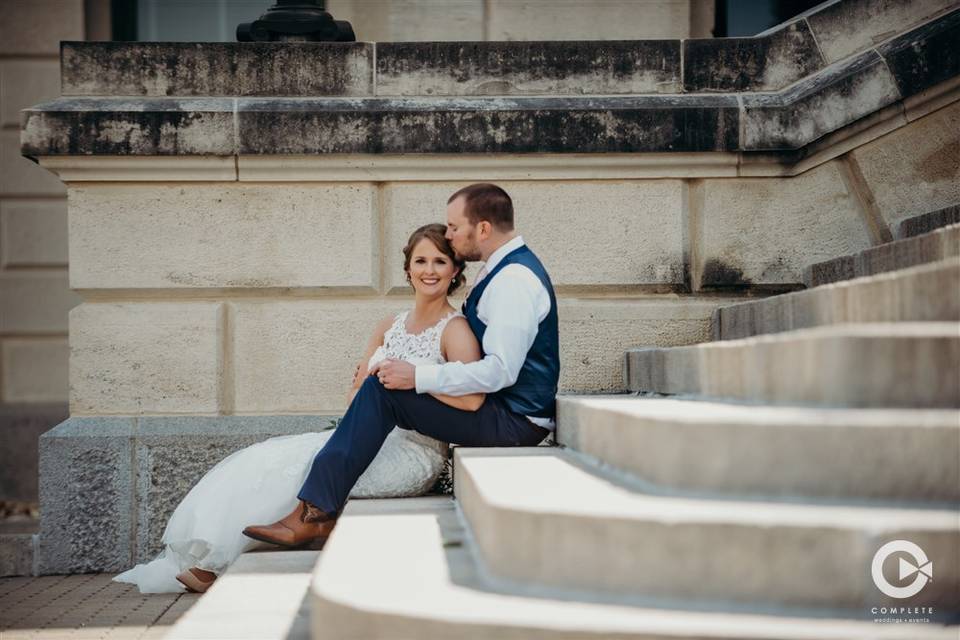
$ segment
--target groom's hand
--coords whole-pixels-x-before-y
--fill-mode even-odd
[[[393,359],[387,359],[374,366],[370,373],[372,375],[376,375],[383,386],[388,389],[405,390],[414,389],[416,384],[415,370],[415,366],[407,362]]]

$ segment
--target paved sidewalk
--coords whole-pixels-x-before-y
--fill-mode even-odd
[[[141,595],[135,586],[110,582],[114,574],[86,574],[82,575],[0,578],[0,640],[29,640],[161,639],[172,626],[201,596],[194,594],[163,594]]]

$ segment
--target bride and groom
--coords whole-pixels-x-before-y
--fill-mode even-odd
[[[378,323],[355,374],[349,408],[334,431],[271,438],[230,455],[208,472],[176,508],[162,537],[166,548],[156,559],[117,576],[114,580],[137,584],[142,592],[205,591],[239,554],[263,542],[290,548],[320,548],[332,531],[348,497],[387,497],[416,494],[410,487],[398,487],[395,479],[427,473],[443,460],[444,442],[477,447],[539,445],[554,428],[555,402],[559,373],[558,315],[555,293],[543,265],[515,232],[512,200],[504,190],[493,184],[474,184],[457,191],[448,200],[447,225],[429,224],[414,231],[404,249],[404,270],[416,296],[413,309]],[[447,298],[463,284],[465,261],[485,261],[459,313]]]

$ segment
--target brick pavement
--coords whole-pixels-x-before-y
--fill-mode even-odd
[[[83,575],[0,578],[0,640],[87,640],[100,639],[121,640],[136,639],[155,640],[163,637],[170,628],[201,596],[193,594],[163,594],[141,595],[135,586],[110,582],[113,574],[85,574]]]

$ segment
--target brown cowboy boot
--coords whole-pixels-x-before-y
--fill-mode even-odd
[[[328,514],[308,502],[301,500],[295,509],[281,520],[271,525],[256,525],[246,527],[242,533],[248,537],[260,541],[291,548],[298,548],[307,547],[311,549],[321,549],[336,524],[337,516]]]

